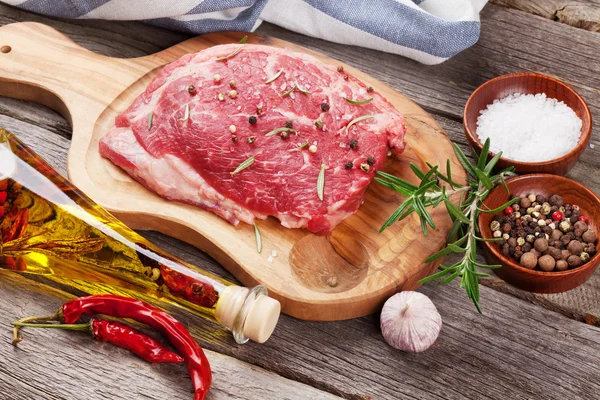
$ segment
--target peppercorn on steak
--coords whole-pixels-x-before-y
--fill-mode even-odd
[[[166,66],[151,82],[146,90],[115,120],[115,126],[100,140],[100,153],[148,188],[164,198],[192,204],[211,211],[235,225],[241,221],[251,224],[258,218],[276,217],[287,228],[304,228],[319,234],[325,234],[358,209],[376,169],[381,167],[389,150],[399,154],[404,150],[405,119],[386,99],[339,67],[327,65],[308,55],[262,45],[234,44],[217,46],[194,54],[189,54]]]

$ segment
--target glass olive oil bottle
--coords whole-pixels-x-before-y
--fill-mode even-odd
[[[268,297],[263,285],[250,289],[237,286],[164,252],[130,229],[72,185],[29,148],[10,133],[0,129],[0,268],[27,274],[48,275],[54,280],[67,285],[74,280],[86,282],[90,292],[103,293],[109,288],[124,288],[171,303],[216,320],[231,330],[237,343],[243,343],[250,339],[262,343],[270,336],[276,325],[280,310],[280,303]]]

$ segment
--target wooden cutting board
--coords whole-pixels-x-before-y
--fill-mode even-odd
[[[388,297],[398,291],[418,288],[417,281],[434,271],[440,262],[424,263],[425,259],[443,246],[451,222],[442,206],[431,212],[439,229],[423,237],[415,215],[379,234],[379,228],[402,200],[402,196],[375,183],[370,185],[365,201],[356,214],[344,221],[327,237],[316,236],[306,231],[283,228],[274,218],[258,222],[262,235],[263,251],[257,254],[253,227],[244,224],[234,227],[213,214],[194,207],[167,201],[151,193],[98,154],[98,141],[113,124],[115,116],[126,108],[143,90],[164,65],[187,53],[196,52],[215,45],[236,42],[245,34],[237,32],[211,34],[191,39],[153,55],[132,59],[116,59],[95,54],[83,48],[52,28],[38,23],[18,23],[0,27],[0,95],[39,102],[60,112],[73,126],[73,136],[68,158],[68,176],[76,186],[131,227],[144,230],[156,230],[194,245],[211,255],[246,285],[263,284],[282,304],[284,312],[298,318],[323,321],[353,318],[377,311]],[[407,118],[407,149],[398,160],[388,159],[385,170],[398,176],[412,177],[408,162],[413,162],[426,170],[426,161],[444,167],[449,157],[458,179],[465,175],[454,155],[450,141],[436,122],[413,101],[366,74],[325,56],[281,40],[250,34],[248,42],[264,44],[312,54],[327,64],[340,65],[385,96]],[[267,259],[274,251],[276,255],[270,263]]]

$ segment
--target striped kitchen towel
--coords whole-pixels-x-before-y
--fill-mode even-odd
[[[199,34],[224,30],[253,31],[266,21],[303,34],[339,43],[365,47],[402,55],[426,64],[436,64],[444,61],[477,42],[480,30],[479,13],[488,0],[173,0],[0,0],[6,3],[37,13],[67,18],[122,20],[138,20],[163,27]]]

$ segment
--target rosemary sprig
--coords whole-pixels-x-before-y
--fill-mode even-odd
[[[440,271],[419,281],[423,283],[442,278],[439,284],[446,284],[460,277],[460,287],[464,287],[468,296],[480,313],[479,298],[479,278],[490,276],[479,271],[477,267],[490,269],[501,267],[497,265],[484,265],[476,261],[477,242],[486,240],[478,236],[477,220],[480,212],[496,212],[513,204],[518,199],[514,199],[494,210],[483,210],[483,202],[493,188],[501,184],[505,185],[505,178],[515,176],[512,167],[496,173],[492,171],[501,156],[501,151],[488,161],[489,139],[484,144],[481,154],[476,155],[476,163],[472,163],[458,146],[454,144],[454,151],[460,163],[467,173],[466,184],[454,182],[449,159],[446,164],[446,174],[442,173],[437,166],[428,165],[429,169],[426,173],[411,162],[410,166],[413,172],[421,181],[418,186],[407,181],[377,170],[376,181],[386,187],[396,191],[407,197],[404,201],[384,223],[381,232],[397,221],[403,220],[414,212],[418,215],[423,233],[427,236],[428,228],[436,229],[433,219],[427,208],[444,204],[453,222],[448,235],[446,247],[429,257],[425,262],[430,262],[454,253],[462,253],[463,257],[453,265],[440,265]],[[459,206],[455,205],[450,198],[456,195],[460,196]]]
[[[262,241],[260,232],[258,227],[255,222],[254,227],[255,235],[256,239],[257,251],[259,253],[261,253],[262,249]]]
[[[324,188],[325,180],[325,171],[326,165],[322,163],[321,167],[320,172],[318,176],[317,183],[317,193],[320,200],[323,201]]]
[[[274,81],[283,73],[283,69],[280,69],[275,75],[270,78],[265,82],[266,84],[270,83]]]
[[[348,98],[343,98],[349,103],[355,105],[363,105],[367,104],[373,100],[373,98],[369,98],[361,101]]]
[[[253,156],[251,156],[240,164],[234,171],[230,173],[232,176],[251,166],[254,162],[255,161],[255,157]]]

